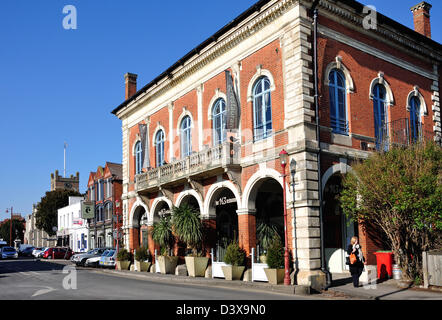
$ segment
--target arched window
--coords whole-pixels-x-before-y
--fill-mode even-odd
[[[422,126],[421,121],[421,111],[420,100],[416,97],[412,97],[409,102],[410,110],[410,136],[412,140],[412,142],[415,142],[419,140],[421,135],[421,130]]]
[[[112,202],[111,204],[110,202],[106,204],[105,213],[105,219],[107,220],[111,220],[112,218]]]
[[[138,141],[135,146],[135,172],[136,174],[140,174],[142,171],[142,150],[141,143],[142,142]]]
[[[378,149],[382,143],[386,141],[383,140],[388,137],[387,114],[386,109],[387,105],[386,94],[386,90],[384,86],[380,84],[376,84],[373,88],[372,97],[373,97],[374,113],[374,120],[375,130],[376,144]]]
[[[266,138],[271,135],[272,129],[272,121],[271,98],[271,88],[270,80],[265,76],[258,79],[254,86],[253,91],[253,104],[254,126],[254,140],[260,140]]]
[[[155,140],[156,166],[158,167],[162,166],[165,162],[165,153],[164,146],[165,138],[164,131],[160,130],[156,133]]]
[[[333,132],[341,134],[347,134],[348,132],[347,110],[346,105],[346,91],[345,78],[341,71],[335,69],[330,72],[329,77],[329,85],[330,107],[330,115],[331,125]]]
[[[181,144],[181,153],[183,158],[188,156],[192,153],[191,138],[191,120],[189,116],[185,116],[182,121],[181,124],[180,128]]]
[[[224,99],[220,98],[215,102],[212,112],[213,126],[213,137],[214,145],[222,144],[226,139],[227,135],[226,128],[226,103]]]

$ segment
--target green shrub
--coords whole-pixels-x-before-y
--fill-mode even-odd
[[[284,249],[280,240],[278,238],[273,241],[270,244],[267,250],[266,260],[267,264],[270,269],[275,269],[284,268]]]
[[[127,261],[131,260],[131,255],[129,251],[125,249],[121,249],[117,254],[117,261]]]
[[[224,258],[224,261],[228,264],[232,265],[233,266],[244,266],[245,264],[245,259],[246,255],[243,249],[239,247],[238,243],[234,242],[233,242],[227,246],[226,251]]]
[[[137,249],[136,248],[135,256],[135,260],[140,261],[149,261],[151,257],[150,258],[150,253],[146,247],[141,247]]]

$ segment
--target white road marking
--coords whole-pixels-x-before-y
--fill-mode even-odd
[[[45,294],[49,293],[53,291],[55,291],[57,290],[51,287],[44,287],[47,289],[41,289],[35,292],[32,296],[33,297],[34,297]]]

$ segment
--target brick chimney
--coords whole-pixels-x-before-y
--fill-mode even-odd
[[[125,98],[126,100],[133,96],[137,91],[137,74],[127,73],[124,75],[125,81]]]
[[[415,31],[429,38],[431,38],[431,30],[430,15],[430,11],[432,7],[432,5],[424,1],[423,1],[410,9],[413,13],[414,19],[414,27]]]

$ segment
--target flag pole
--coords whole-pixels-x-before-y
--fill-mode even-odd
[[[66,147],[67,145],[65,141],[64,146],[64,178],[66,178]]]

